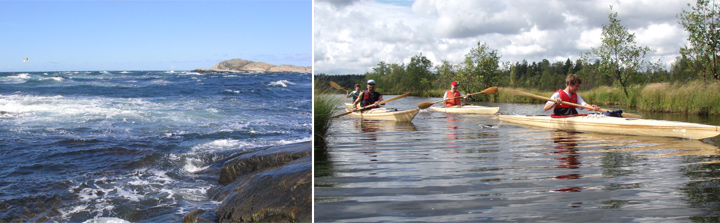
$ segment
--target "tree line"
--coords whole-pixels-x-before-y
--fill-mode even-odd
[[[459,81],[464,92],[469,93],[478,92],[490,86],[502,86],[552,91],[565,87],[564,78],[571,73],[579,75],[583,80],[583,89],[587,90],[602,86],[614,86],[623,90],[625,95],[629,97],[627,87],[662,82],[687,82],[695,80],[710,81],[720,81],[720,65],[716,61],[720,46],[720,7],[705,0],[698,0],[694,5],[688,4],[693,10],[684,10],[678,17],[678,23],[682,24],[689,33],[689,44],[678,50],[682,56],[677,57],[668,70],[661,66],[661,61],[648,61],[644,58],[652,49],[636,44],[634,33],[630,33],[618,18],[618,14],[610,9],[607,25],[603,25],[601,46],[584,53],[576,60],[552,61],[546,60],[530,62],[525,60],[514,62],[501,62],[501,57],[496,50],[481,41],[465,55],[465,60],[458,64],[452,64],[445,60],[435,65],[421,53],[412,57],[409,64],[388,63],[381,61],[371,70],[364,74],[350,75],[317,75],[316,82],[333,81],[352,90],[353,84],[360,84],[365,90],[365,80],[374,79],[377,83],[377,90],[385,94],[398,94],[409,92],[421,96],[438,96],[448,89],[451,81]],[[484,100],[488,97],[476,97],[475,100]]]

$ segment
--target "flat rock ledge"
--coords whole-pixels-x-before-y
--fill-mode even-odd
[[[186,215],[182,221],[185,223],[228,222],[312,222],[312,166],[311,143],[307,142],[277,147],[273,147],[240,155],[225,162],[220,170],[220,176],[219,183],[224,186],[216,191],[212,199],[223,203],[213,211],[197,210]]]
[[[308,73],[312,73],[312,67],[307,67],[291,65],[274,65],[268,64],[264,62],[257,62],[239,59],[233,59],[229,60],[223,61],[215,65],[210,69],[201,68],[193,70],[193,72],[208,73],[208,72],[221,73],[270,73],[285,72]]]

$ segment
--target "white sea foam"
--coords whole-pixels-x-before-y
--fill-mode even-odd
[[[296,84],[287,80],[279,80],[281,81],[277,81],[269,83],[269,86],[272,86],[287,87],[289,83],[289,85],[294,85]]]
[[[110,217],[95,217],[95,218],[87,220],[88,221],[82,222],[85,223],[131,223],[131,222],[120,218]]]
[[[281,145],[292,144],[296,143],[309,142],[312,140],[310,137],[306,137],[306,138],[297,139],[293,139],[285,140],[274,141],[275,145]]]
[[[47,80],[56,81],[61,81],[65,80],[64,78],[60,77],[50,77],[46,78],[40,78],[39,80],[43,81]]]
[[[189,157],[185,159],[185,164],[182,169],[186,172],[191,173],[196,173],[204,170],[210,167],[210,165],[207,165],[203,163],[201,159]]]
[[[253,146],[254,144],[249,142],[232,139],[222,139],[202,144],[191,147],[193,152],[211,152],[227,150],[231,150],[245,148],[249,146]]]

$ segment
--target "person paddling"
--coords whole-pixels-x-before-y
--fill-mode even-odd
[[[355,90],[351,92],[345,92],[347,93],[346,98],[352,97],[352,100],[353,102],[356,101],[361,91],[360,92],[360,87],[362,87],[358,84],[355,84],[354,89],[355,87]]]
[[[576,107],[562,103],[563,101],[583,105],[588,105],[593,107],[595,111],[599,110],[599,106],[586,103],[576,92],[579,90],[581,83],[581,79],[577,75],[573,74],[569,74],[566,79],[566,88],[557,90],[550,98],[554,100],[549,101],[545,104],[544,109],[546,111],[553,109],[552,117],[560,117],[565,116],[574,115],[578,114]]]
[[[445,100],[445,105],[446,107],[457,106],[455,105],[461,106],[465,104],[461,103],[460,98],[460,97],[464,95],[458,90],[458,82],[454,81],[451,84],[451,90],[446,91],[443,97],[444,101]],[[465,96],[461,98],[466,98],[469,96]],[[455,99],[450,99],[453,98]]]
[[[353,111],[357,111],[358,109],[355,105],[359,104],[363,107],[368,107],[377,108],[381,105],[378,102],[383,101],[382,94],[378,92],[375,91],[375,87],[376,83],[373,79],[371,79],[367,81],[367,90],[362,92],[359,94],[357,99],[353,103]]]

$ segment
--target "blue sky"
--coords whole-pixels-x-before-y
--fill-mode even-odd
[[[27,71],[139,70],[190,70],[198,68],[210,68],[218,62],[236,58],[279,65],[286,64],[305,66],[312,66],[312,0],[297,0],[253,1],[247,0],[225,1],[8,1],[0,0],[0,72]],[[23,62],[23,58],[29,58],[30,62]]]

